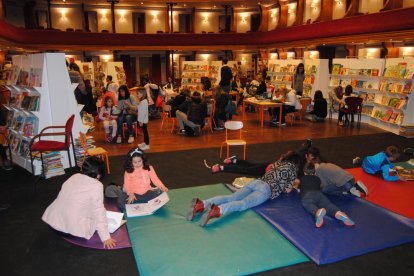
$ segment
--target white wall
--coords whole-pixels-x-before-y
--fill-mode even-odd
[[[195,17],[195,33],[201,33],[202,31],[209,32],[218,32],[219,28],[219,15],[218,13],[210,12],[196,12]]]
[[[60,8],[51,8],[51,13],[52,27],[64,31],[68,28],[78,29],[82,29],[82,15],[80,11],[80,8],[62,8],[58,7]]]
[[[237,16],[237,32],[239,33],[243,33],[251,30],[251,15],[254,13],[248,12],[244,12],[242,13],[238,13]]]
[[[115,27],[116,33],[132,33],[133,31],[133,26],[132,11],[130,10],[115,10]]]
[[[290,3],[292,4],[288,4],[288,12],[290,9],[291,13],[288,13],[287,27],[288,26],[292,26],[296,19],[296,15],[297,3]]]
[[[359,12],[364,13],[375,13],[381,11],[379,10],[383,8],[383,0],[360,0],[359,5]]]
[[[157,10],[151,10],[145,12],[146,27],[146,33],[157,33],[157,31],[166,31],[165,28],[165,20],[166,12]]]
[[[103,30],[107,30],[110,32],[112,32],[111,13],[110,9],[96,9],[97,13],[98,28],[98,32],[100,32]]]
[[[333,19],[339,19],[344,17],[346,10],[346,0],[340,0],[338,1],[334,1],[333,6]]]
[[[413,7],[414,5],[414,0],[403,0],[403,7],[405,8],[409,7]]]
[[[277,26],[279,18],[279,8],[275,9],[270,9],[269,12],[268,27],[268,31],[274,30]]]
[[[313,0],[306,0],[305,6],[304,9],[304,23],[306,23],[310,18],[311,22],[313,22],[319,17],[321,10],[321,2],[313,3]]]

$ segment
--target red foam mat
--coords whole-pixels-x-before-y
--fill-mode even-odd
[[[346,169],[352,174],[353,174],[356,180],[361,180],[368,187],[369,193],[368,197],[365,198],[366,200],[383,207],[396,213],[414,220],[414,181],[404,181],[390,182],[386,181],[379,175],[370,175],[366,173],[360,168]]]

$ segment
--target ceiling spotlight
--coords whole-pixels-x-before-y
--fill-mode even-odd
[[[187,6],[185,2],[183,5],[185,8]]]
[[[143,3],[145,2],[141,2],[141,5],[145,4]]]

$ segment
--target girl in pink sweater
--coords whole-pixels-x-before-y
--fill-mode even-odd
[[[129,151],[125,165],[124,183],[122,195],[118,197],[118,204],[121,209],[125,209],[125,204],[141,203],[145,203],[161,194],[161,192],[166,192],[169,190],[158,177],[153,167],[149,165],[147,158],[144,153],[140,148],[136,148]],[[155,185],[159,189],[154,189],[151,187],[151,183]]]

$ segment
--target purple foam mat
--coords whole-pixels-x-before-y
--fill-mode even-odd
[[[111,234],[111,238],[116,239],[116,246],[111,249],[105,249],[101,241],[97,232],[88,240],[87,239],[71,236],[63,236],[61,237],[70,243],[80,246],[88,248],[98,249],[105,250],[112,250],[126,248],[130,248],[131,245],[127,229],[125,223],[117,230]],[[112,211],[120,211],[116,205],[116,201],[108,199],[105,199],[104,205],[107,210]]]

